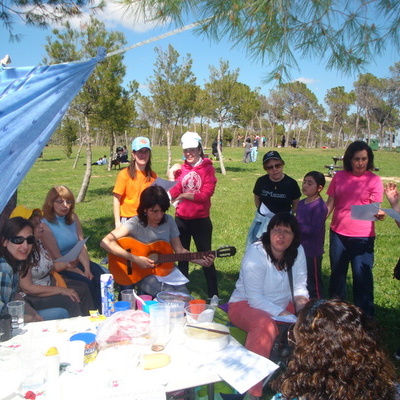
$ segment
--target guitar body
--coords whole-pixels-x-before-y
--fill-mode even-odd
[[[115,282],[121,285],[130,285],[138,282],[147,276],[151,275],[166,276],[174,269],[174,262],[168,262],[157,264],[154,268],[142,269],[136,264],[123,258],[110,253],[108,255],[109,268],[110,272],[114,277]],[[158,256],[166,254],[174,254],[173,249],[169,242],[160,241],[149,243],[143,243],[131,237],[124,237],[117,240],[117,243],[124,249],[137,256],[144,256],[157,262]]]

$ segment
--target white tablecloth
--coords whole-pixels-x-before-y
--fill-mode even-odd
[[[139,346],[125,345],[101,350],[95,361],[87,364],[82,371],[64,371],[58,379],[45,383],[42,387],[35,389],[35,393],[40,393],[39,400],[99,400],[103,399],[144,400],[156,400],[165,399],[165,392],[173,391],[221,381],[221,370],[228,370],[233,363],[233,369],[237,370],[240,363],[240,358],[246,358],[251,354],[231,337],[229,347],[217,353],[202,353],[189,350],[184,343],[183,333],[175,334],[163,352],[168,353],[172,363],[162,368],[144,371],[140,364],[141,354],[152,353],[150,346]],[[60,354],[60,362],[68,361],[69,356],[67,346],[70,337],[77,332],[96,332],[99,322],[93,322],[87,316],[61,320],[49,321],[27,324],[24,328],[25,332],[14,337],[9,341],[0,343],[0,399],[14,400],[23,398],[25,392],[20,385],[29,371],[34,370],[46,369],[46,358],[43,354],[51,347],[56,347]],[[264,370],[270,361],[257,355],[255,363],[261,363],[262,378],[259,371],[255,382],[268,375],[269,371]],[[251,371],[253,367],[246,361],[246,368]],[[247,372],[238,375],[252,375]],[[225,356],[226,366],[222,364]],[[260,369],[254,364],[254,369]],[[235,353],[233,362],[231,357]]]

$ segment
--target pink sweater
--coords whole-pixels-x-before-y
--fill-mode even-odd
[[[176,198],[181,193],[194,193],[194,201],[184,199],[180,201],[176,209],[176,216],[185,219],[192,219],[209,217],[211,202],[211,197],[214,193],[217,180],[215,176],[215,170],[210,159],[204,158],[200,164],[194,167],[186,162],[182,165],[181,169],[176,174],[177,184],[169,191],[172,198]]]
[[[335,232],[342,235],[350,237],[375,237],[374,221],[355,220],[351,219],[351,205],[361,205],[370,204],[376,202],[382,202],[383,196],[383,186],[380,177],[368,171],[364,174],[360,176],[355,176],[350,172],[343,170],[336,173],[331,182],[327,192],[328,195],[334,198],[334,210],[331,225],[331,229]]]

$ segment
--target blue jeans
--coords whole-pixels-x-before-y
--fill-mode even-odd
[[[349,263],[351,263],[353,278],[353,290],[354,304],[363,309],[366,315],[373,316],[374,312],[373,276],[372,269],[374,261],[374,245],[375,237],[349,237],[338,234],[330,230],[330,251],[331,273],[329,291],[330,298],[346,299],[346,281]]]
[[[70,316],[67,310],[63,308],[46,308],[48,309],[44,309],[37,311],[40,316],[45,320],[49,320],[60,319],[69,318]]]

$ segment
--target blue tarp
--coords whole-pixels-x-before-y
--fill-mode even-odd
[[[105,49],[99,49],[98,57],[82,62],[75,62],[46,66],[26,67],[16,68],[0,67],[0,211],[1,213],[22,180],[38,157],[67,110],[69,105],[91,74],[98,62],[103,60],[105,56]]]

